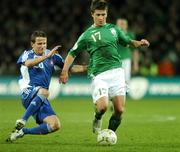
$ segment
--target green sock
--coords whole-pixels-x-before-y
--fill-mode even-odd
[[[109,124],[108,129],[110,129],[114,131],[116,131],[116,130],[120,124],[121,122],[121,118],[117,117],[113,115],[112,115],[109,121]]]

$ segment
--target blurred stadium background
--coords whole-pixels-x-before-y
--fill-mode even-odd
[[[122,134],[122,141],[118,142],[125,151],[151,151],[150,148],[154,144],[156,148],[159,147],[158,152],[163,151],[178,151],[180,148],[178,145],[179,133],[177,129],[180,123],[179,117],[180,113],[178,109],[180,105],[180,31],[179,9],[180,3],[178,0],[145,0],[141,1],[133,0],[110,0],[110,6],[108,22],[115,23],[117,17],[122,17],[127,18],[130,25],[130,29],[136,33],[137,39],[146,38],[150,41],[151,45],[149,48],[142,48],[139,50],[140,54],[140,71],[134,75],[130,84],[131,90],[129,94],[128,101],[135,101],[127,103],[127,118],[122,129],[126,134]],[[0,84],[0,113],[1,121],[8,114],[7,119],[1,122],[1,137],[5,137],[13,125],[14,121],[22,114],[18,113],[23,111],[18,98],[19,92],[17,82],[19,74],[19,70],[16,64],[16,60],[23,50],[30,48],[29,38],[32,31],[39,29],[44,30],[48,36],[48,45],[50,49],[57,44],[61,44],[63,48],[60,54],[65,58],[69,50],[82,32],[91,24],[89,8],[90,4],[90,0],[61,0],[47,1],[43,0],[31,1],[26,1],[18,0],[14,1],[8,0],[1,0],[0,5]],[[89,82],[85,74],[72,76],[68,84],[63,86],[59,85],[57,76],[60,74],[58,72],[52,80],[51,87],[51,99],[54,99],[53,105],[64,120],[65,126],[72,125],[65,122],[70,119],[62,111],[70,113],[68,109],[63,101],[79,101],[73,97],[81,98],[78,106],[84,106],[83,101],[90,101]],[[80,55],[75,62],[86,64],[88,61],[88,55],[85,53]],[[66,138],[70,136],[65,129],[64,145],[68,150]],[[158,126],[159,133],[156,127],[149,128],[149,124],[153,121]],[[136,120],[136,129],[128,129]],[[3,145],[1,140],[2,151],[8,151],[5,144]],[[150,140],[145,139],[140,133],[146,134]],[[71,110],[76,114],[83,109]],[[59,100],[63,102],[58,110],[59,103],[55,102]],[[87,120],[89,124],[86,127],[91,125],[89,114]],[[176,132],[167,132],[169,127]],[[9,105],[13,105],[10,109],[12,113],[7,110]],[[146,122],[146,125],[141,126],[142,122]],[[149,129],[147,133],[143,127]],[[136,139],[137,136],[142,137],[142,142],[140,138]],[[87,139],[85,142],[93,144]],[[86,146],[81,149],[85,151],[87,147]],[[78,146],[84,144],[78,142]],[[9,151],[13,151],[12,145]],[[166,131],[168,135],[163,135]],[[136,145],[132,145],[132,140]],[[129,143],[131,147],[127,149]],[[145,102],[147,101],[156,101],[154,102]],[[151,132],[154,128],[154,134]],[[154,138],[158,140],[153,142]],[[95,149],[89,149],[90,152]],[[105,151],[111,151],[111,148]],[[93,106],[89,104],[85,106]],[[93,111],[90,107],[89,111]],[[63,118],[63,114],[67,120]],[[76,131],[71,127],[72,131]],[[54,140],[48,136],[50,140]],[[39,149],[35,145],[35,149]],[[137,146],[134,150],[133,146]],[[74,121],[77,118],[73,117]],[[7,103],[2,101],[9,101]],[[69,104],[75,105],[71,102]]]
[[[7,0],[2,0],[0,3],[1,16],[0,14],[0,53],[1,51],[0,60],[0,96],[7,93],[12,95],[18,93],[17,87],[15,81],[18,78],[19,70],[16,65],[16,61],[19,55],[26,49],[30,48],[29,38],[32,31],[39,29],[44,30],[48,36],[48,45],[50,49],[57,44],[60,44],[64,47],[60,53],[65,59],[67,53],[79,36],[87,27],[91,25],[89,6],[90,6],[90,0],[75,0],[47,1],[43,0],[33,1],[23,1],[19,0],[15,1]],[[180,74],[180,40],[179,36],[180,32],[179,28],[180,24],[179,20],[178,7],[180,2],[177,0],[170,1],[170,0],[156,0],[151,1],[147,0],[140,2],[133,0],[110,0],[110,6],[108,22],[114,23],[118,17],[123,17],[128,19],[130,26],[130,30],[137,34],[137,39],[146,38],[150,41],[151,45],[149,48],[142,48],[139,50],[140,54],[140,71],[134,75],[135,77],[139,76],[142,78],[135,79],[132,84],[133,89],[132,94],[138,95],[137,99],[146,95],[152,95],[180,96],[180,81],[178,77]],[[78,57],[77,63],[82,63],[86,64],[88,61],[88,55],[85,52]],[[80,90],[86,90],[86,96],[87,94],[87,86],[82,84]],[[86,84],[86,77],[84,74],[84,81]],[[78,87],[76,87],[76,94],[78,94]],[[13,75],[15,79],[11,82]],[[69,90],[66,86],[66,92]],[[59,84],[53,83],[57,86]],[[139,84],[137,89],[137,84]]]

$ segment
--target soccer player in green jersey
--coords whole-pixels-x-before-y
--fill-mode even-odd
[[[107,1],[103,0],[93,0],[91,4],[91,13],[94,23],[94,24],[85,31],[79,38],[75,44],[66,57],[64,66],[60,76],[60,82],[65,83],[68,81],[68,74],[69,68],[78,54],[83,51],[87,51],[90,55],[90,59],[88,67],[88,75],[92,81],[91,86],[92,96],[95,107],[95,111],[93,123],[93,132],[97,133],[101,130],[102,118],[103,115],[106,111],[108,106],[109,98],[111,99],[114,107],[114,110],[109,122],[108,128],[114,131],[117,129],[121,122],[122,114],[124,110],[125,102],[126,91],[124,71],[121,65],[121,61],[120,56],[118,52],[118,45],[120,44],[126,46],[130,45],[134,47],[149,46],[149,42],[144,39],[140,41],[133,40],[129,37],[115,25],[106,23],[106,21],[108,10],[108,5]]]
[[[137,49],[128,47],[125,47],[121,45],[119,45],[118,50],[119,53],[121,57],[122,62],[122,66],[125,72],[125,80],[127,84],[127,86],[129,82],[131,77],[131,63],[132,65],[132,71],[135,73],[137,73],[139,68],[139,63],[138,65],[139,59],[139,53]],[[116,21],[116,25],[124,31],[124,33],[132,39],[135,39],[135,34],[132,32],[128,30],[128,21],[126,19],[122,18],[118,18]],[[131,62],[132,60],[132,64]]]

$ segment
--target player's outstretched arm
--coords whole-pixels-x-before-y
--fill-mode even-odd
[[[75,58],[76,57],[74,57],[69,54],[68,55],[67,57],[66,57],[64,65],[62,71],[60,75],[59,81],[61,84],[61,81],[64,85],[68,80],[68,76],[69,78],[68,74],[70,66],[73,62]]]
[[[130,44],[131,46],[136,48],[144,46],[148,47],[150,44],[146,39],[142,39],[141,41],[133,40],[130,41]]]
[[[41,57],[27,60],[28,61],[25,61],[24,65],[28,67],[31,67],[36,65],[43,61],[52,56],[56,53],[57,53],[57,52],[61,46],[59,45],[57,46],[56,46],[46,55],[42,55]]]

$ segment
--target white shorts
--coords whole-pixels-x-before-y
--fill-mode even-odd
[[[116,68],[118,69],[114,69],[103,72],[99,74],[92,79],[91,87],[91,91],[94,104],[100,98],[105,96],[106,97],[111,98],[117,96],[125,96],[126,94],[126,89],[125,78],[124,69],[122,68]]]

